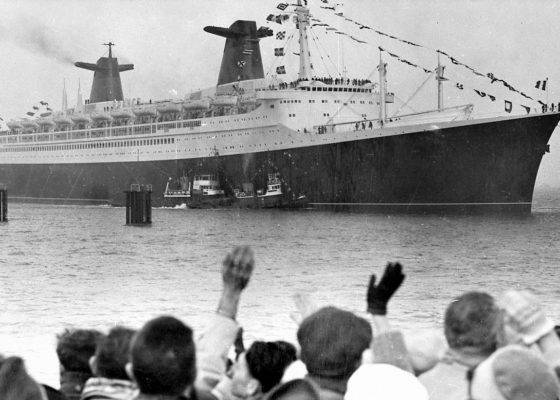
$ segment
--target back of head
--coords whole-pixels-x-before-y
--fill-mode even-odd
[[[345,380],[357,369],[360,364],[363,351],[371,346],[372,332],[370,324],[364,319],[350,312],[341,310],[334,307],[325,307],[312,314],[302,321],[297,333],[297,337],[301,348],[301,360],[305,363],[310,376],[339,380]]]
[[[245,357],[249,371],[252,377],[260,381],[262,393],[266,393],[281,381],[285,370],[287,366],[297,359],[296,350],[294,346],[287,342],[280,341],[278,342],[271,342],[255,341],[245,353]]]
[[[131,350],[132,369],[135,380],[141,392],[145,394],[177,396],[184,392],[186,388],[194,382],[196,375],[196,366],[195,347],[192,336],[192,330],[174,317],[162,316],[147,322],[133,339]]]
[[[135,331],[124,327],[115,327],[110,330],[107,336],[101,339],[98,344],[95,353],[95,358],[96,374],[101,377],[112,379],[120,379],[124,380],[128,379],[125,367],[129,360],[130,350],[130,345]]]
[[[346,393],[344,399],[347,400],[399,400],[403,399],[428,400],[429,397],[426,389],[414,375],[395,366],[387,364],[362,364],[349,379]]]
[[[549,366],[543,359],[526,348],[515,345],[509,345],[498,350],[478,366],[474,372],[471,387],[471,397],[478,400],[557,400],[559,395],[559,389],[556,377]]]
[[[10,357],[3,360],[0,355],[0,399],[5,400],[44,400],[45,395],[42,392],[40,387],[27,373],[22,359],[18,357]]]
[[[450,348],[460,351],[466,351],[484,355],[489,355],[496,349],[500,325],[500,312],[493,297],[486,293],[473,291],[464,294],[450,304],[447,309],[445,315],[445,335]]]
[[[310,382],[303,379],[296,379],[284,383],[276,387],[266,396],[265,400],[319,400],[320,398],[318,393]]]
[[[57,343],[56,352],[60,363],[65,370],[75,372],[91,373],[89,360],[95,353],[97,343],[103,336],[100,331],[85,329],[67,329],[61,334],[57,335]]]

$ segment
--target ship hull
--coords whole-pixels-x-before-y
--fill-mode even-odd
[[[162,204],[165,186],[169,178],[193,173],[217,173],[226,195],[230,195],[245,182],[253,182],[256,188],[265,188],[267,173],[280,173],[285,202],[304,195],[310,207],[388,212],[480,212],[530,214],[535,180],[542,157],[547,150],[547,143],[560,118],[558,113],[513,119],[508,119],[419,131],[398,135],[383,136],[252,153],[174,160],[79,164],[34,164],[0,165],[0,181],[7,184],[11,201],[40,200],[63,202],[81,202],[123,204],[125,191],[134,183],[153,184],[153,205]]]

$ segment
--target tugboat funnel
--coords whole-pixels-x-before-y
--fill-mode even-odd
[[[119,65],[117,58],[112,57],[111,47],[114,43],[108,43],[109,49],[109,57],[103,57],[99,58],[96,64],[81,62],[77,62],[73,65],[77,67],[89,70],[94,71],[94,77],[90,97],[90,103],[94,103],[114,100],[119,101],[123,101],[123,94],[120,76],[120,72],[131,70],[134,68],[133,64],[129,64]]]
[[[264,37],[272,36],[272,30],[265,28],[257,29],[255,21],[246,21],[238,20],[232,24],[229,28],[225,28],[210,26],[205,27],[204,31],[226,38],[226,42],[223,55],[218,81],[218,85],[223,85],[228,83],[255,79],[264,78],[264,73],[260,51],[259,40]]]

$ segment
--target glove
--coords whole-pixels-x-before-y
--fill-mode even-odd
[[[375,287],[376,275],[372,274],[371,276],[367,293],[367,311],[374,315],[386,315],[387,311],[387,303],[400,286],[404,280],[405,276],[402,272],[402,264],[398,263],[388,263],[378,285]]]
[[[554,329],[554,324],[545,314],[535,297],[528,292],[522,291],[509,290],[503,294],[499,300],[499,306],[504,312],[504,329],[506,332],[507,339],[510,343],[521,340],[525,345],[531,345],[550,332]]]

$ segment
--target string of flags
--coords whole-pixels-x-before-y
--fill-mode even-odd
[[[426,73],[430,74],[435,71],[424,67],[417,65],[412,62],[401,57],[394,53],[388,51],[382,47],[378,47],[379,50],[384,52],[401,62],[411,66],[422,70]],[[474,92],[482,98],[486,98],[487,97],[490,101],[495,102],[497,97],[477,89],[473,89]],[[511,101],[505,100],[505,111],[510,113],[512,109],[511,105]],[[455,87],[460,90],[464,90],[464,84],[456,81]],[[520,104],[525,110],[528,114],[530,111],[530,107]]]
[[[321,0],[326,6],[321,5],[320,8],[332,10],[336,16],[340,17],[358,26],[360,30],[364,29],[373,31],[377,34],[403,43],[411,46],[423,48],[436,52],[448,58],[452,64],[461,66],[467,69],[475,75],[480,77],[489,79],[492,84],[498,82],[511,91],[516,93],[527,99],[538,102],[544,109],[546,105],[543,101],[535,99],[522,91],[518,90],[506,81],[497,77],[492,73],[483,73],[462,62],[441,50],[435,50],[417,43],[399,38],[399,37],[386,33],[347,17],[341,12],[336,12],[336,7],[331,7],[327,0]],[[339,35],[343,35],[360,44],[366,44],[368,42],[355,37],[345,32],[333,27],[317,18],[311,17],[312,22],[311,27],[318,27],[325,28],[326,32],[333,32]],[[420,69],[429,74],[433,73],[434,71],[420,66],[391,52],[379,47],[379,51],[384,51],[392,57],[407,65]],[[265,19],[281,24],[289,19],[289,15],[285,14],[275,15],[271,14]],[[494,103],[496,100],[496,96],[476,89],[472,89],[481,97],[485,97]],[[548,78],[537,81],[535,88],[545,91],[546,89]],[[283,48],[274,48],[275,56],[284,56],[285,53]],[[509,113],[512,109],[512,102],[505,99],[505,111]],[[277,8],[283,11],[291,4],[285,3],[278,3]],[[285,31],[277,33],[276,38],[282,41],[285,37]],[[285,67],[281,66],[277,68],[277,74],[285,74]],[[456,82],[455,87],[460,90],[464,90],[464,84]],[[528,114],[530,111],[530,107],[520,104]]]
[[[518,90],[506,81],[497,77],[492,73],[483,73],[462,62],[441,50],[435,50],[438,53],[445,56],[455,65],[463,66],[477,76],[490,79],[491,83],[500,82],[503,86],[527,99],[538,102],[542,107],[546,106],[546,104],[540,100],[535,99],[522,91]],[[335,13],[336,16],[341,17],[350,22],[358,26],[360,30],[364,29],[373,31],[377,34],[403,43],[411,46],[423,48],[434,51],[433,49],[411,41],[405,40],[393,35],[378,30],[347,17],[340,13]],[[545,90],[546,86],[546,80],[537,82],[537,89]],[[367,43],[343,32],[340,34],[343,34],[355,41],[361,43]],[[328,25],[317,19],[314,20],[321,26],[327,26],[327,30],[329,30]],[[334,7],[326,7],[320,6],[323,8],[334,9]],[[325,3],[328,2],[321,0]],[[334,28],[331,29],[338,31]]]

